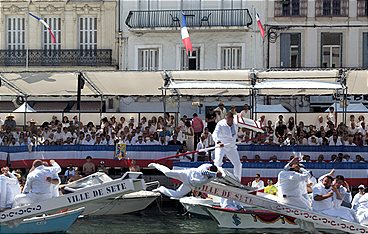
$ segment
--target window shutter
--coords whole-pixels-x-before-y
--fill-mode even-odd
[[[290,34],[286,33],[282,33],[280,36],[280,67],[290,67],[290,51],[291,39]]]
[[[367,33],[363,33],[363,67],[366,68],[368,67],[368,33],[366,32]]]

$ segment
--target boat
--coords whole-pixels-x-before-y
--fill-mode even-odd
[[[132,192],[114,197],[106,197],[108,198],[94,200],[84,204],[85,208],[83,215],[93,216],[110,215],[118,215],[130,213],[135,212],[142,210],[146,208],[159,197],[162,195],[158,192],[146,191],[147,187],[156,185],[158,186],[160,182],[156,181],[155,182],[145,183],[141,191]],[[71,194],[79,189],[84,188],[93,185],[99,185],[113,180],[109,176],[102,172],[98,172],[88,176],[81,179],[65,185],[63,189]]]
[[[93,201],[111,198],[138,191],[144,190],[146,186],[142,176],[143,174],[139,172],[127,172],[120,178],[113,180],[107,176],[98,173],[88,176],[90,177],[82,181],[83,186],[73,188],[73,192],[39,202],[7,210],[0,213],[0,224],[19,219],[24,219],[30,217],[34,217],[39,214],[48,214],[66,208],[70,209],[73,208],[79,208],[83,203],[83,205]]]
[[[19,223],[15,222],[12,222],[8,224],[0,224],[0,233],[46,233],[63,232],[67,232],[71,225],[74,223],[84,210],[84,207],[76,209],[62,212],[49,215],[43,215],[26,219],[25,219]]]
[[[184,197],[179,199],[179,201],[189,213],[196,215],[210,217],[209,213],[204,209],[203,210],[202,206],[207,206],[211,207],[214,206],[219,206],[219,202],[214,201],[212,198],[205,198],[190,196],[186,197]]]

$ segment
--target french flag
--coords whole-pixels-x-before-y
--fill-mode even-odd
[[[51,36],[51,38],[52,44],[56,44],[56,40],[55,36],[52,31],[51,28],[44,20],[37,16],[29,12],[29,15],[33,17],[39,21],[46,27],[49,32]]]
[[[261,21],[260,18],[259,14],[257,12],[256,15],[256,19],[261,35],[264,40],[265,35],[265,31]]]
[[[183,13],[182,18],[181,29],[181,33],[182,41],[185,47],[187,54],[188,52],[189,51],[193,52],[192,44],[189,35],[186,25],[186,17]]]

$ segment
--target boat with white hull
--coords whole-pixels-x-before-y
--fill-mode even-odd
[[[8,234],[15,233],[19,234],[28,233],[46,233],[63,232],[67,232],[71,225],[74,223],[84,210],[83,206],[82,208],[72,210],[49,215],[44,215],[25,219],[19,223],[17,222],[13,222],[7,225],[3,224],[0,224],[0,233],[10,233]]]
[[[94,179],[92,180],[86,179],[86,186],[75,188],[73,192],[68,194],[64,194],[60,196],[36,203],[31,204],[7,210],[0,212],[0,224],[5,224],[11,221],[20,219],[22,220],[28,217],[34,217],[39,214],[49,214],[56,211],[56,212],[66,208],[70,209],[73,208],[78,208],[87,204],[93,201],[102,200],[110,198],[115,198],[122,195],[134,192],[145,190],[145,183],[142,177],[142,173],[134,172],[127,172],[120,178],[113,180],[112,179],[108,180],[101,179],[101,176],[95,175],[91,175],[90,179]]]
[[[118,215],[130,213],[142,210],[146,208],[159,197],[162,195],[157,192],[147,191],[146,188],[153,185],[159,185],[159,182],[151,182],[149,183],[145,183],[141,191],[132,192],[114,197],[109,197],[104,199],[100,199],[91,201],[84,204],[85,208],[83,215],[93,216],[108,215]],[[78,189],[87,187],[93,185],[98,185],[112,181],[110,177],[103,173],[99,172],[83,178],[66,185],[65,184],[64,190],[73,193]]]

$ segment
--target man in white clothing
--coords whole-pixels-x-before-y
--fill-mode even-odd
[[[322,182],[318,182],[313,188],[312,210],[331,216],[338,217],[352,222],[356,222],[353,212],[349,209],[345,207],[334,207],[334,199],[342,200],[342,197],[337,187],[332,185],[333,179],[330,175],[326,175],[322,180]]]
[[[278,175],[278,181],[279,185],[278,196],[284,200],[282,202],[298,207],[308,210],[311,209],[309,201],[303,196],[303,192],[304,194],[306,189],[306,184],[309,178],[311,177],[310,172],[301,167],[299,163],[299,158],[295,157],[291,159],[291,160]]]
[[[223,158],[226,154],[226,156],[234,166],[234,170],[233,173],[238,180],[241,181],[241,171],[242,169],[239,155],[237,149],[237,145],[236,145],[238,126],[234,123],[234,119],[233,114],[230,112],[226,114],[226,118],[218,122],[212,136],[215,142],[222,147],[215,149],[215,156],[214,163],[217,167],[221,167],[223,163]]]
[[[359,192],[355,195],[352,201],[352,205],[351,203],[353,209],[355,209],[357,204],[358,204],[359,199],[365,194],[365,186],[362,184],[358,186],[358,188]]]
[[[355,210],[356,212],[357,220],[360,224],[367,225],[368,225],[368,195],[367,193],[363,195],[359,198],[359,199],[356,204]]]
[[[20,194],[20,188],[18,180],[15,175],[9,172],[9,168],[7,167],[3,167],[2,169],[1,167],[0,182],[0,211],[2,211],[6,209],[11,208],[14,201],[14,197],[19,194]]]
[[[197,168],[194,168],[182,170],[171,170],[165,166],[156,163],[152,163],[147,166],[153,168],[155,168],[165,174],[165,176],[181,181],[182,183],[177,190],[168,189],[162,185],[158,188],[153,190],[155,192],[159,192],[169,197],[176,198],[181,198],[188,194],[191,190],[195,188],[203,185],[209,182],[213,179],[217,177],[221,177],[222,175],[220,171],[219,172],[217,167],[211,164],[203,164]]]
[[[50,164],[53,166],[47,167],[49,166],[44,166],[42,160],[36,160],[33,162],[33,166],[30,173],[28,174],[25,186],[22,194],[16,196],[14,202],[13,207],[17,207],[28,204],[35,203],[49,199],[53,197],[52,188],[52,180],[53,176],[61,171],[60,167],[54,160],[50,160]]]

